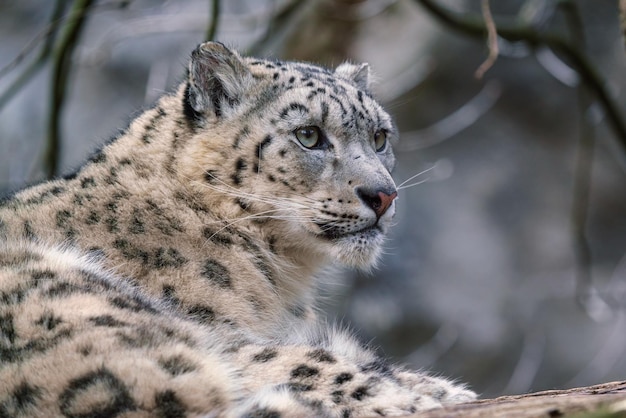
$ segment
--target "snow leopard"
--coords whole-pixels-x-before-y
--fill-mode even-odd
[[[396,161],[391,147],[399,135],[391,117],[371,95],[369,65],[344,63],[332,70],[308,63],[246,57],[218,42],[206,42],[192,52],[185,80],[96,152],[76,172],[14,192],[0,203],[0,417],[257,417],[306,416],[349,417],[402,415],[475,399],[476,395],[463,385],[389,363],[338,325],[328,325],[317,317],[319,270],[333,262],[365,270],[376,264],[395,211],[397,189],[390,173]]]

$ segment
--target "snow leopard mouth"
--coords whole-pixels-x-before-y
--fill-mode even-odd
[[[368,239],[373,238],[383,233],[383,231],[377,222],[371,225],[356,231],[346,231],[346,227],[336,226],[331,226],[321,223],[316,223],[321,230],[320,236],[330,241],[335,241],[351,237],[358,237],[362,239]]]

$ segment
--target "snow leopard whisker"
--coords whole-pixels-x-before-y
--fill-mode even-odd
[[[228,194],[234,197],[239,197],[247,199],[254,200],[264,203],[275,204],[280,201],[294,203],[304,208],[308,207],[297,199],[285,197],[279,197],[277,196],[269,198],[246,192],[244,192],[230,185],[219,179],[207,171],[206,175],[210,176],[224,186],[226,188],[223,188],[213,185],[200,182],[197,182],[203,186],[218,192]],[[302,199],[311,203],[317,203],[319,202],[305,196],[301,196]]]
[[[252,193],[243,192],[237,188],[230,185],[225,182],[209,172],[206,172],[205,175],[209,176],[223,185],[227,188],[237,193],[243,193],[252,197],[250,198],[260,198],[256,194]],[[312,203],[318,203],[318,201],[298,192],[297,194],[298,197]],[[291,201],[292,200],[296,203],[301,203],[297,200],[292,198],[284,197],[280,197],[279,199],[287,200]],[[210,186],[206,184],[205,184],[205,186]],[[210,185],[214,187],[214,185]]]
[[[396,186],[396,189],[399,190],[409,187],[413,185],[417,185],[429,180],[429,178],[423,181],[415,183],[411,183],[412,185],[407,185],[407,182],[408,183],[416,178],[425,174],[433,170],[436,166],[437,165],[432,165],[432,166],[414,175],[403,181],[403,182]]]
[[[230,197],[239,198],[245,199],[250,201],[263,203],[273,205],[279,207],[284,204],[283,208],[290,209],[294,208],[286,205],[289,204],[305,208],[306,206],[298,202],[292,201],[286,198],[279,197],[275,197],[271,198],[262,196],[256,196],[252,194],[245,192],[240,191],[236,189],[231,190],[211,185],[203,185],[212,190],[226,195]]]
[[[401,190],[413,187],[426,183],[430,181],[430,179],[429,177],[423,180],[408,184],[401,187],[397,187],[397,190]]]
[[[264,211],[254,214],[249,215],[234,219],[227,220],[227,223],[221,228],[216,231],[210,236],[207,238],[207,242],[209,242],[217,235],[221,232],[238,223],[248,220],[268,219],[281,220],[300,220],[309,221],[314,218],[303,215],[265,215],[271,213],[275,213],[280,211],[283,209],[272,209],[270,210]]]

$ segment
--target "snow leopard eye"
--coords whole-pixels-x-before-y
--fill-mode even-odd
[[[322,139],[322,135],[320,129],[316,126],[304,126],[306,127],[301,127],[295,130],[294,135],[295,133],[296,138],[304,147],[308,148],[312,148],[319,147]]]
[[[374,144],[375,146],[376,152],[380,152],[384,150],[386,146],[387,142],[387,136],[385,131],[384,130],[380,130],[374,133]]]

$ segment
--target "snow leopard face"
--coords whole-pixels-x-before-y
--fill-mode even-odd
[[[310,64],[242,58],[219,43],[201,45],[192,55],[185,107],[187,116],[195,123],[197,140],[200,145],[194,153],[194,164],[198,167],[212,167],[204,172],[204,180],[212,189],[228,193],[247,216],[256,217],[258,221],[280,221],[285,239],[294,236],[294,245],[333,257],[348,265],[367,268],[373,264],[380,253],[383,239],[395,210],[396,188],[390,174],[395,162],[391,144],[398,136],[391,118],[373,98],[369,92],[369,69],[367,65],[342,64],[334,72]],[[217,131],[223,134],[216,138]]]

